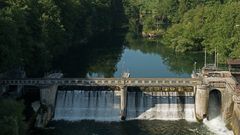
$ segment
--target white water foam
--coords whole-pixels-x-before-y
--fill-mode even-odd
[[[179,93],[175,92],[128,92],[128,96],[127,115],[127,119],[142,119],[155,120],[153,119],[162,120],[175,120],[184,119],[188,121],[196,121],[195,115],[194,104],[194,100],[193,93],[189,93],[187,92],[180,96]]]
[[[114,91],[91,91],[76,90],[72,91],[58,91],[55,110],[54,119],[55,120],[62,120],[73,121],[86,120],[107,121],[119,121],[120,119],[120,104],[119,106],[120,101],[120,97],[116,95]]]
[[[228,130],[225,126],[224,122],[222,121],[221,116],[219,116],[209,121],[206,119],[203,120],[203,123],[208,127],[210,131],[218,135],[234,135],[232,131]]]
[[[208,115],[209,120],[205,119],[203,121],[204,124],[208,127],[210,131],[218,135],[233,135],[233,132],[228,130],[225,125],[224,121],[222,120],[221,113],[221,95],[218,91],[214,91],[210,93],[209,98]]]
[[[174,105],[160,104],[156,104],[155,107],[149,109],[144,112],[137,117],[136,119],[140,119],[157,120],[177,120],[184,119],[188,121],[194,122],[196,121],[195,116],[194,105],[190,104],[185,104],[184,106],[184,110],[183,112],[180,106],[175,104]]]
[[[71,91],[65,90],[67,91],[58,91],[54,116],[54,120],[63,120],[72,121],[85,120],[108,121],[120,121],[120,96],[117,92],[113,91],[93,91],[75,90]],[[195,121],[194,100],[193,93],[186,92],[185,94],[180,96],[178,92],[128,92],[127,111],[127,120],[138,119],[146,119],[151,120],[155,119],[162,120],[175,120],[184,119],[190,121]]]

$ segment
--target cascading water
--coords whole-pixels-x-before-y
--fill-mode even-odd
[[[120,96],[117,91],[92,91],[76,90],[66,91],[60,90],[62,91],[58,91],[55,111],[54,120],[68,120],[73,121],[89,119],[89,120],[106,121],[120,121]],[[177,92],[142,92],[140,91],[136,92],[128,92],[127,105],[127,119],[151,119],[172,120],[185,119],[191,121],[195,121],[194,102],[194,92],[184,92],[180,94]]]
[[[55,111],[54,120],[67,120],[74,121],[88,119],[100,121],[118,121],[120,118],[119,114],[120,110],[119,104],[120,102],[120,97],[113,91],[88,91],[78,90],[68,91],[64,91],[60,90],[62,91],[58,91]]]
[[[221,96],[220,92],[216,91],[212,91],[209,96],[209,100],[208,113],[208,120],[207,118],[203,120],[204,124],[207,125],[207,126],[210,130],[218,135],[233,135],[232,131],[230,131],[226,128],[223,119],[222,121],[221,112]]]
[[[127,119],[155,119],[168,120],[172,120],[185,119],[189,121],[195,121],[194,100],[194,93],[192,92],[184,92],[180,94],[181,93],[175,92],[128,92],[127,116]]]

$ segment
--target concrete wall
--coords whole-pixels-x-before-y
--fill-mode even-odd
[[[201,121],[202,120],[204,119],[205,115],[207,115],[208,102],[209,98],[209,92],[208,88],[209,90],[208,86],[204,85],[197,85],[197,88],[195,98],[196,96],[195,101],[195,108],[196,118]]]
[[[0,88],[0,96],[7,91],[7,86],[3,85],[1,85]]]
[[[232,129],[235,135],[240,135],[240,104],[234,103],[233,113],[232,118],[232,123],[231,126],[232,124]]]
[[[126,86],[124,87],[123,85],[121,88],[120,86],[121,94],[121,98],[120,102],[121,102],[120,106],[121,112],[120,111],[121,116],[121,120],[125,120],[127,115],[127,87]]]
[[[221,91],[222,99],[221,97],[222,101],[222,105],[221,110],[222,118],[224,121],[224,122],[229,129],[230,127],[232,118],[233,110],[233,106],[234,104],[232,98],[232,93],[226,89]]]
[[[49,86],[40,88],[40,93],[41,103],[43,104],[51,107],[51,109],[54,109],[56,97],[58,85],[53,85]]]
[[[41,87],[40,90],[40,96],[41,104],[42,104],[38,112],[38,114],[36,118],[36,121],[35,126],[41,128],[45,127],[47,124],[51,119],[53,117],[55,106],[56,97],[58,85],[50,85],[52,86]]]

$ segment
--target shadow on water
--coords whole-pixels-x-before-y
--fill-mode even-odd
[[[64,73],[64,77],[84,77],[88,74],[87,73],[91,74],[98,73],[99,76],[112,77],[115,71],[116,71],[116,67],[115,66],[119,60],[123,51],[124,33],[121,33],[117,35],[112,34],[102,35],[93,40],[88,44],[81,46],[75,46],[71,48],[64,54],[56,59],[54,63],[54,67],[55,69],[59,69]]]

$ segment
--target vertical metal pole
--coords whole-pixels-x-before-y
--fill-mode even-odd
[[[194,70],[196,74],[197,71],[196,66],[197,62],[195,60],[194,65]]]
[[[215,46],[215,62],[214,65],[216,69],[217,67],[217,51]]]
[[[216,49],[216,66],[218,69],[218,53]]]
[[[206,46],[205,48],[205,56],[204,63],[204,67],[208,66],[207,65],[207,61],[206,63],[207,59],[207,55],[206,52],[207,54],[206,50]]]

